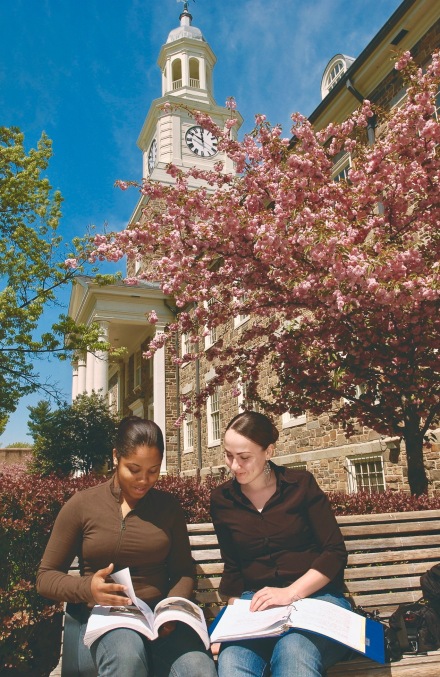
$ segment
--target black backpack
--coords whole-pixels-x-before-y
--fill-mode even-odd
[[[424,597],[413,603],[400,605],[389,619],[389,626],[386,630],[387,649],[390,660],[394,661],[400,659],[404,653],[424,653],[440,648],[440,564],[437,564],[420,577]]]

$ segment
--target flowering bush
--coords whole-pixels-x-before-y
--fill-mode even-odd
[[[210,495],[212,490],[224,480],[219,479],[209,474],[202,482],[197,478],[189,478],[178,475],[168,475],[160,478],[156,487],[169,492],[177,497],[185,513],[187,523],[195,523],[210,522],[211,518],[209,510],[210,506]]]
[[[331,505],[336,515],[366,514],[379,513],[405,512],[414,511],[440,509],[440,493],[430,496],[425,494],[418,496],[403,492],[387,491],[380,493],[370,493],[363,491],[352,494],[348,494],[341,492],[331,492],[328,494]]]
[[[27,473],[25,467],[9,466],[0,472],[0,589],[0,617],[2,621],[0,629],[0,674],[40,676],[47,675],[57,664],[59,656],[59,643],[57,637],[61,640],[62,605],[45,600],[36,593],[35,586],[36,571],[56,516],[61,507],[74,492],[103,480],[95,476],[86,476],[74,479],[51,476],[45,478]]]

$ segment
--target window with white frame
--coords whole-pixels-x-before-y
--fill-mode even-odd
[[[321,82],[321,95],[324,99],[335,86],[349,68],[354,61],[353,57],[348,56],[341,54],[337,54],[330,60],[325,69]]]
[[[184,453],[192,451],[194,446],[194,421],[192,412],[186,411],[185,418],[183,422],[183,449]]]
[[[285,412],[282,416],[282,425],[283,429],[288,428],[304,425],[306,422],[306,414],[304,413],[300,415],[294,415],[289,412]]]
[[[186,355],[191,353],[191,344],[189,335],[185,333],[183,333],[181,337],[181,351],[182,357]],[[188,363],[188,361],[181,366],[185,366],[190,363]]]
[[[250,315],[244,314],[240,314],[234,317],[234,327],[235,329],[239,327],[245,323],[250,319]]]
[[[385,480],[383,460],[382,454],[372,455],[371,454],[354,457],[347,457],[346,464],[348,475],[348,487],[349,493],[355,493],[361,491],[365,491],[369,493],[382,493],[385,489]]]
[[[238,412],[240,413],[246,410],[259,411],[258,405],[256,402],[252,402],[245,404],[246,399],[247,395],[247,383],[240,378],[239,378],[237,382],[237,386],[239,389],[239,393],[237,396],[237,404]]]
[[[118,414],[119,410],[119,372],[117,372],[111,376],[109,380],[108,397],[109,409],[114,415]]]
[[[306,462],[290,462],[292,463],[287,463],[283,464],[285,467],[296,470],[307,470],[307,466]]]
[[[208,446],[214,446],[220,444],[220,395],[219,388],[216,388],[212,394],[208,397],[207,404],[207,417],[208,439]]]
[[[351,167],[351,157],[348,153],[344,153],[340,156],[335,158],[335,163],[333,167],[332,177],[335,182],[348,181],[348,174]]]
[[[205,349],[207,349],[211,346],[217,341],[218,337],[218,332],[217,327],[212,327],[212,328],[208,330],[208,334],[205,337]],[[214,303],[214,299],[210,299],[207,303],[208,308]]]
[[[141,384],[142,372],[142,351],[138,350],[134,355],[134,379],[133,377],[134,388],[138,388]]]

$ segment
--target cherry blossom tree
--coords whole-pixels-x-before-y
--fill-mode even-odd
[[[405,441],[410,489],[415,495],[428,491],[423,451],[428,436],[438,423],[440,409],[439,266],[440,232],[439,154],[440,130],[435,104],[440,78],[440,55],[435,53],[426,72],[416,66],[407,52],[396,63],[407,85],[407,97],[400,107],[387,112],[378,110],[367,101],[346,121],[316,132],[304,116],[293,114],[292,139],[283,138],[280,126],[271,126],[262,115],[256,116],[256,129],[241,142],[233,140],[229,130],[234,124],[234,106],[226,128],[220,131],[207,116],[193,112],[196,121],[219,136],[219,148],[235,161],[236,175],[224,174],[220,162],[210,171],[192,169],[185,173],[170,165],[168,171],[176,181],[169,187],[145,180],[138,187],[141,194],[166,206],[120,232],[95,237],[91,259],[149,258],[150,263],[141,277],[159,281],[165,294],[174,296],[179,313],[175,323],[153,341],[149,356],[178,330],[189,337],[195,350],[175,360],[182,363],[196,359],[201,336],[215,326],[219,339],[207,352],[217,374],[193,404],[196,413],[211,390],[221,383],[245,383],[248,401],[257,401],[271,413],[308,411],[315,415],[328,411],[336,424],[342,424],[350,436],[358,425],[368,426],[384,436],[397,436]],[[251,314],[251,321],[235,342],[222,342],[222,328],[238,315]],[[350,153],[352,163],[347,180],[335,181],[332,172],[340,153]],[[264,393],[260,383],[261,365],[269,362],[277,381],[269,393]],[[366,127],[374,114],[378,123],[375,144],[368,143]],[[200,188],[189,190],[188,179],[202,179]]]

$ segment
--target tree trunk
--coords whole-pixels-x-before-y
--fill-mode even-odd
[[[412,431],[407,428],[405,431],[404,437],[406,448],[408,472],[408,481],[410,488],[411,494],[415,495],[419,495],[428,493],[428,480],[424,463],[423,450],[423,435],[421,435],[420,430]]]

